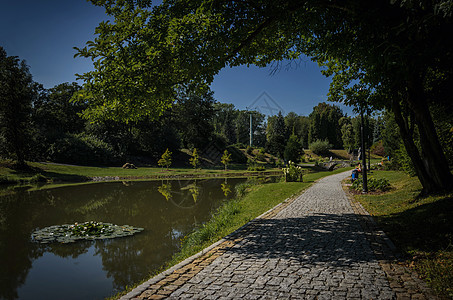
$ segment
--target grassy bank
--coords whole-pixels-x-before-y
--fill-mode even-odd
[[[355,196],[369,213],[373,216],[387,234],[407,258],[407,265],[416,270],[421,277],[439,294],[453,299],[453,193],[420,198],[421,185],[416,177],[410,177],[404,173],[393,171],[376,171],[371,175],[376,178],[387,178],[393,187],[390,191],[380,195],[359,195]]]
[[[160,272],[195,254],[219,240],[270,209],[286,199],[299,194],[304,190],[313,184],[314,181],[326,176],[339,173],[347,170],[350,168],[345,168],[329,172],[321,172],[311,173],[303,176],[304,182],[282,182],[261,184],[260,182],[251,182],[243,184],[243,186],[237,188],[237,194],[242,194],[243,196],[230,201],[218,209],[211,219],[200,227],[195,229],[193,233],[185,237],[182,242],[181,249],[165,267],[158,272]],[[126,293],[126,291],[114,297],[115,298]]]
[[[102,179],[117,178],[126,180],[141,179],[151,179],[181,177],[190,177],[194,178],[213,177],[217,175],[225,177],[232,176],[250,175],[257,172],[246,171],[246,166],[233,165],[226,173],[223,168],[199,169],[195,170],[191,168],[171,168],[168,170],[157,168],[146,167],[135,169],[124,169],[120,167],[93,167],[46,163],[28,162],[29,169],[24,171],[19,171],[14,169],[6,163],[0,164],[0,183],[25,183],[53,181],[54,182],[81,182],[91,180],[94,178]],[[267,172],[278,171],[277,169],[268,169]]]

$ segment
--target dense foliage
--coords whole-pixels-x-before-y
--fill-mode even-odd
[[[376,179],[372,177],[367,179],[367,183],[368,191],[378,191],[382,192],[386,191],[390,189],[390,183],[388,179],[382,178]],[[351,188],[357,191],[362,191],[363,189],[363,182],[362,178],[356,179],[353,183]]]
[[[17,160],[20,166],[24,166],[26,155],[30,146],[29,142],[31,134],[29,125],[30,119],[31,104],[34,94],[34,84],[28,67],[25,62],[14,56],[7,56],[6,51],[0,46],[0,155],[5,155],[13,158]]]
[[[264,66],[277,60],[296,59],[303,53],[325,67],[323,74],[332,77],[329,99],[355,106],[359,112],[385,108],[393,111],[405,148],[426,193],[449,189],[453,180],[429,107],[432,102],[442,106],[451,95],[453,51],[453,40],[448,38],[453,30],[453,11],[451,1],[369,1],[358,3],[354,1],[333,2],[329,1],[261,1],[258,6],[254,1],[165,1],[160,5],[151,7],[151,1],[91,1],[95,4],[104,6],[115,21],[101,23],[95,31],[99,36],[78,51],[77,55],[92,58],[96,69],[81,76],[85,83],[81,99],[88,100],[89,107],[84,116],[93,119],[105,118],[130,121],[161,115],[173,101],[178,86],[185,84],[200,91],[206,88],[220,70],[226,66],[249,64]],[[412,124],[418,125],[420,150],[416,142]],[[321,128],[314,126],[311,137],[322,139],[316,131]],[[329,142],[338,147],[341,139],[330,137]]]
[[[309,145],[310,150],[314,153],[320,155],[327,155],[332,147],[332,145],[326,140],[320,140],[318,139]]]

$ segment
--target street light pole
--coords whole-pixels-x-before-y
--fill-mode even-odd
[[[362,154],[361,152],[362,158],[362,168],[363,184],[363,188],[362,192],[365,193],[369,192],[368,191],[367,182],[367,176],[366,157],[365,142],[364,135],[365,137],[364,129],[363,110],[363,105],[361,102],[361,108],[360,106],[361,114],[361,148]]]
[[[253,142],[253,138],[252,123],[252,113],[250,113],[250,147],[252,147]]]

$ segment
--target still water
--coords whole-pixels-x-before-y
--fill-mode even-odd
[[[151,181],[143,182],[122,182],[90,184],[29,192],[19,191],[13,195],[0,197],[0,299],[103,299],[145,278],[166,263],[179,248],[181,239],[198,225],[208,220],[213,212],[223,203],[232,197],[235,185],[246,179],[228,179]],[[53,243],[49,244],[39,244],[31,240],[31,233],[36,229],[59,224],[67,224],[86,221],[98,221],[145,228],[144,231],[131,237],[66,244]]]

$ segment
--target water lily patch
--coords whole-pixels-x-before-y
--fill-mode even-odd
[[[98,222],[90,221],[90,222],[56,225],[37,230],[32,233],[32,240],[41,243],[50,243],[52,242],[69,243],[75,242],[79,240],[92,240],[116,238],[122,237],[131,236],[144,230],[143,228],[134,227],[129,225],[117,225],[109,223]]]

